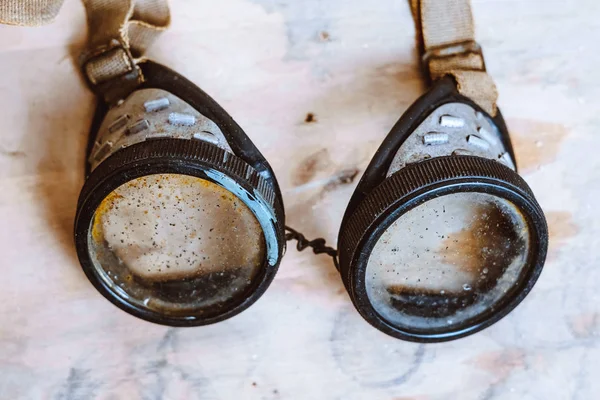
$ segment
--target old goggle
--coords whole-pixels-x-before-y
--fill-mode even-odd
[[[184,78],[154,62],[139,63],[140,72],[145,75],[145,82],[108,110],[98,109],[100,123],[92,134],[93,142],[89,156],[90,173],[81,192],[75,226],[76,245],[83,269],[96,288],[117,306],[137,316],[154,322],[179,326],[207,324],[227,318],[245,309],[263,293],[274,277],[284,249],[283,205],[276,180],[268,163],[230,116],[209,97]]]
[[[366,320],[382,331],[399,338],[418,341],[440,341],[465,336],[492,324],[512,310],[529,292],[542,270],[547,248],[547,229],[544,215],[526,182],[517,174],[510,141],[500,113],[493,118],[478,105],[459,93],[452,77],[441,79],[405,113],[382,144],[361,179],[346,211],[339,237],[340,273],[355,307]]]
[[[412,341],[440,341],[461,337],[485,328],[509,313],[529,293],[543,267],[549,240],[544,215],[527,184],[517,173],[514,153],[502,115],[496,106],[496,88],[486,72],[481,49],[476,45],[469,1],[411,0],[411,6],[418,30],[424,70],[432,83],[431,88],[404,113],[377,151],[354,192],[343,219],[338,240],[339,251],[326,246],[323,239],[310,241],[286,226],[282,197],[271,167],[243,131],[217,103],[188,80],[165,67],[139,58],[154,35],[169,25],[169,10],[162,1],[86,1],[90,31],[89,50],[83,58],[85,76],[100,100],[90,135],[87,178],[79,199],[75,225],[77,253],[87,277],[102,294],[121,309],[149,321],[176,326],[202,325],[220,321],[241,312],[259,298],[274,278],[288,239],[297,239],[299,251],[307,247],[332,256],[355,308],[369,323],[389,335]]]
[[[481,50],[475,41],[469,1],[421,1],[410,2],[418,32],[424,70],[433,83],[430,89],[406,111],[380,146],[354,192],[343,219],[338,240],[341,276],[355,307],[366,320],[380,330],[397,338],[415,341],[444,341],[468,335],[493,324],[517,306],[531,289],[541,272],[547,251],[548,235],[545,218],[528,185],[516,172],[515,158],[504,120],[496,105],[496,88],[486,72]]]

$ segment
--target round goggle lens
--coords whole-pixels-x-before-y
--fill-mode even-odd
[[[153,311],[171,315],[197,313],[245,298],[265,262],[266,245],[262,228],[252,211],[235,195],[215,183],[196,177],[178,174],[154,174],[132,180],[118,187],[105,198],[95,212],[89,232],[89,251],[96,272],[112,291],[128,302]]]
[[[527,265],[530,243],[530,232],[524,216],[512,202],[490,194],[471,192],[449,194],[424,202],[402,215],[386,229],[376,243],[369,257],[366,269],[366,293],[373,307],[385,320],[401,329],[423,330],[456,328],[488,311],[501,302],[516,284]]]

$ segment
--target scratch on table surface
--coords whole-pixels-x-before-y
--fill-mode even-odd
[[[338,186],[342,185],[346,185],[354,182],[355,178],[357,177],[360,172],[358,168],[347,168],[349,169],[344,169],[340,171],[330,179],[330,180],[327,184],[324,189],[326,191],[330,191],[335,190]]]
[[[0,155],[2,155],[10,157],[25,157],[26,155],[26,153],[22,151],[18,150],[8,150],[2,147],[0,147]]]
[[[292,182],[296,186],[300,186],[307,183],[319,173],[327,169],[331,164],[331,160],[328,149],[322,148],[303,159],[294,170]]]
[[[294,193],[296,194],[317,188],[322,188],[322,192],[334,191],[338,186],[352,183],[360,171],[355,167],[345,167],[331,174],[331,170],[335,168],[335,166],[331,159],[328,149],[322,148],[303,159],[293,171],[292,182],[296,187],[283,191],[286,193]],[[320,179],[314,179],[316,176],[326,174],[330,175]]]
[[[94,398],[96,391],[100,388],[101,383],[91,378],[91,371],[88,369],[84,369],[73,367],[69,370],[69,374],[66,379],[60,392],[55,398],[57,400],[86,400]]]
[[[188,365],[179,363],[179,353],[188,353],[191,342],[180,339],[180,329],[174,328],[168,328],[157,342],[150,342],[145,346],[138,348],[132,362],[135,369],[135,380],[144,399],[154,399],[158,400],[169,397],[173,391],[190,391],[196,395],[190,398],[213,399],[217,397],[209,379],[204,375],[200,362],[195,364],[193,369]]]
[[[360,171],[356,168],[349,169],[345,169],[338,172],[332,176],[322,179],[311,181],[305,184],[284,190],[284,194],[296,194],[308,191],[317,188],[323,188],[322,193],[332,191],[342,184],[349,184],[353,182]]]
[[[170,346],[173,350],[176,344],[176,339],[175,335],[176,333],[176,329],[171,327],[167,329],[167,330],[160,341],[159,342],[157,346],[158,350],[164,351],[168,349]]]
[[[362,320],[355,309],[348,307],[342,307],[336,317],[330,338],[331,351],[338,368],[359,384],[366,387],[378,388],[397,387],[409,382],[419,370],[423,362],[426,350],[425,345],[401,341],[384,335]]]

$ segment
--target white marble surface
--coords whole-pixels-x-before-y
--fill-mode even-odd
[[[520,168],[546,210],[551,229],[551,252],[540,281],[524,303],[500,323],[474,336],[445,344],[419,345],[392,339],[370,327],[353,309],[338,274],[327,257],[297,252],[291,246],[271,287],[254,306],[231,320],[201,328],[171,329],[138,320],[112,306],[88,283],[77,262],[71,236],[76,200],[82,181],[84,146],[95,100],[79,78],[73,60],[85,37],[84,13],[79,1],[68,0],[55,25],[36,29],[0,27],[0,399],[191,399],[367,399],[414,400],[564,399],[583,400],[600,398],[600,242],[600,156],[600,79],[598,50],[600,3],[594,0],[566,1],[474,0],[478,39],[484,48],[488,68],[499,86],[501,106],[514,139]],[[185,75],[217,99],[242,126],[273,165],[284,193],[289,224],[311,236],[323,236],[334,244],[342,213],[356,183],[338,185],[337,177],[355,169],[361,173],[387,131],[423,89],[414,52],[414,31],[407,3],[402,0],[304,0],[173,1],[173,28],[161,37],[148,55]],[[303,122],[308,112],[315,114],[316,123]]]

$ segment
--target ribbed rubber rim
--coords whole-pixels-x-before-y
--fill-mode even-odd
[[[250,306],[263,294],[275,276],[285,247],[284,216],[282,200],[265,178],[251,166],[236,156],[210,143],[193,140],[161,138],[135,144],[117,151],[101,163],[88,177],[80,194],[75,221],[75,243],[79,259],[86,276],[101,294],[118,307],[135,316],[156,323],[173,326],[194,326],[210,324],[232,317]],[[266,228],[273,231],[275,239],[269,245],[276,246],[277,258],[270,263],[266,258],[262,269],[262,273],[248,293],[248,297],[214,314],[208,313],[194,319],[168,316],[156,313],[127,302],[108,288],[97,275],[88,251],[88,234],[91,221],[100,202],[110,193],[124,183],[143,176],[159,173],[176,173],[206,178],[205,171],[217,171],[230,178],[243,188],[251,199],[264,205],[258,208],[247,204],[254,212],[266,212],[273,225]]]
[[[473,156],[448,156],[435,158],[409,165],[387,178],[358,204],[340,235],[339,247],[341,276],[355,306],[365,319],[379,329],[395,337],[407,340],[422,342],[446,341],[474,333],[494,323],[516,307],[531,289],[541,272],[547,251],[548,237],[547,226],[543,212],[526,182],[515,172],[497,161]],[[525,217],[535,237],[530,256],[529,274],[519,291],[508,303],[499,308],[491,318],[467,329],[443,334],[417,334],[394,327],[377,314],[372,307],[361,285],[364,281],[364,271],[372,248],[381,234],[401,215],[418,205],[437,196],[468,191],[472,191],[493,194],[511,201],[517,205]]]
[[[259,173],[251,166],[233,154],[213,144],[198,140],[174,139],[159,138],[138,143],[116,152],[100,164],[90,175],[86,181],[79,198],[80,202],[87,197],[90,191],[95,189],[102,181],[106,181],[115,171],[134,167],[140,163],[158,159],[175,160],[179,163],[198,163],[213,166],[228,174],[246,182],[258,190],[271,207],[275,207],[275,191]]]

